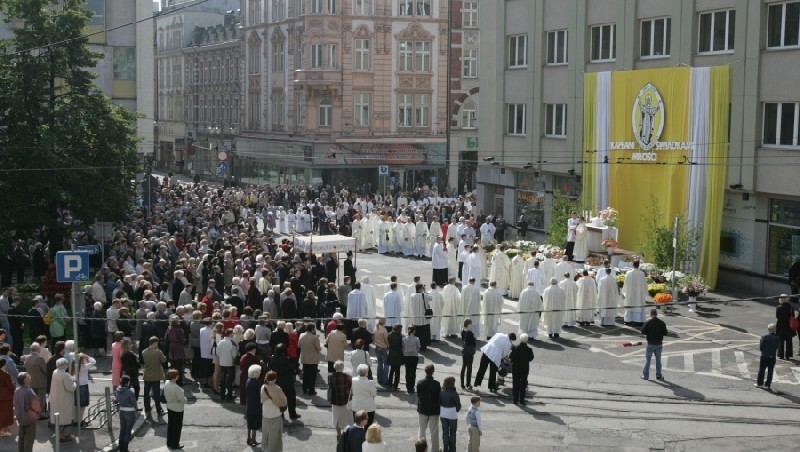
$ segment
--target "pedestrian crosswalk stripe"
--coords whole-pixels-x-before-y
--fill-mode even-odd
[[[721,369],[721,360],[720,349],[712,349],[712,366],[711,373],[716,374],[722,374]]]
[[[742,378],[747,380],[751,379],[747,364],[746,364],[743,351],[734,351],[737,363],[737,366],[742,377]]]
[[[682,356],[684,356],[684,371],[687,372],[694,372],[694,355],[690,353],[686,353]]]

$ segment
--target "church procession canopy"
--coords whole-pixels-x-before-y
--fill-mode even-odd
[[[337,253],[355,251],[356,247],[356,238],[339,235],[313,236],[304,237],[298,236],[294,238],[294,246],[302,252],[319,254],[322,253]]]

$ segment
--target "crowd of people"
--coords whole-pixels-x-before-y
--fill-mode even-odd
[[[68,314],[62,295],[35,297],[28,312],[19,310],[20,297],[9,287],[0,299],[0,400],[13,400],[14,415],[0,411],[0,436],[7,436],[16,414],[20,450],[30,450],[39,419],[55,424],[53,413],[60,411],[61,441],[70,441],[69,427],[82,421],[89,402],[88,373],[101,357],[111,360],[112,383],[120,417],[119,450],[126,451],[137,412],[154,419],[167,415],[167,448],[181,450],[181,428],[187,403],[183,388],[189,380],[207,390],[219,403],[238,403],[245,407],[246,443],[270,451],[282,450],[284,423],[301,419],[296,384],[299,379],[303,397],[313,400],[319,387],[326,387],[338,444],[350,451],[384,451],[381,427],[375,420],[377,390],[399,391],[402,370],[407,394],[416,394],[419,418],[418,449],[454,451],[461,403],[453,377],[435,381],[433,365],[426,365],[424,378],[417,380],[420,352],[446,337],[462,337],[460,388],[478,389],[488,374],[488,390],[497,392],[501,379],[511,373],[513,403],[525,405],[528,368],[535,355],[528,343],[543,331],[555,341],[565,328],[593,323],[613,326],[619,310],[630,324],[643,324],[647,282],[637,263],[625,278],[621,300],[610,268],[600,269],[597,275],[577,268],[566,257],[558,261],[547,255],[508,257],[503,246],[489,259],[480,241],[502,241],[508,227],[500,215],[475,216],[471,198],[441,198],[423,190],[383,197],[363,189],[268,187],[231,188],[176,184],[165,179],[150,210],[141,203],[131,222],[117,226],[92,283],[85,286],[77,314],[80,347],[66,337]],[[431,258],[431,283],[426,285],[419,276],[407,285],[393,276],[383,288],[365,277],[358,279],[352,253],[341,262],[337,254],[314,255],[294,248],[293,235],[307,233],[343,233],[357,238],[357,249]],[[466,412],[468,450],[478,450],[482,433],[479,396],[474,395]],[[504,297],[518,300],[519,331],[506,334],[499,331]],[[45,257],[49,248],[44,231],[32,241]],[[96,243],[90,233],[71,236],[76,245]],[[481,355],[474,381],[471,368],[481,340]],[[70,408],[76,399],[81,409],[75,416]],[[383,290],[382,314],[378,308],[379,290]]]

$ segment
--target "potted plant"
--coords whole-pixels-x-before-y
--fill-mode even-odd
[[[681,291],[687,294],[689,298],[689,311],[694,312],[696,305],[696,301],[698,296],[705,294],[707,288],[701,276],[697,275],[687,275],[681,281]]]
[[[614,249],[618,246],[618,242],[616,240],[612,239],[608,238],[610,239],[606,239],[601,242],[601,246],[605,247],[606,248],[609,255],[613,255]]]

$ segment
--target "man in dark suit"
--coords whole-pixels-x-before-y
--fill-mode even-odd
[[[528,345],[528,334],[522,333],[519,339],[519,344],[513,348],[510,354],[510,359],[512,363],[512,399],[514,404],[525,405],[525,394],[530,363],[535,358],[532,350]]]

